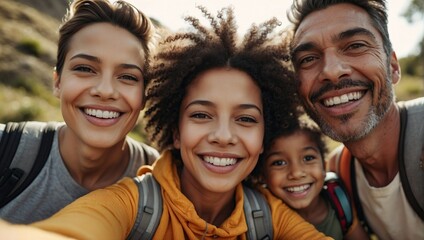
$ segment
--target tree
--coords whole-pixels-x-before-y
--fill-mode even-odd
[[[409,23],[416,21],[416,20],[424,17],[424,1],[420,0],[412,0],[410,4],[403,14],[403,15],[407,20]]]
[[[410,4],[403,14],[402,14],[407,20],[410,23],[424,19],[424,1],[422,0],[411,0]],[[419,65],[422,69],[424,65],[424,35],[421,41],[420,40],[419,46],[420,52],[417,57],[419,62],[418,63],[418,67]],[[424,72],[424,71],[420,71],[423,72]]]

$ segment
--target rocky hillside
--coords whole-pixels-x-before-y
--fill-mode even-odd
[[[67,5],[66,1],[54,0],[33,1],[29,0],[0,0],[0,7],[0,117],[0,121],[36,119],[44,120],[49,119],[57,119],[60,114],[58,114],[58,105],[57,100],[51,95],[51,78],[56,56],[56,45],[58,37],[57,30],[60,24],[59,16],[65,13]]]
[[[49,16],[59,20],[61,20],[65,13],[66,13],[66,9],[68,5],[69,0],[44,0],[40,1],[28,0],[16,0],[13,2],[18,2],[33,8],[42,13]]]
[[[6,0],[0,1],[0,43],[1,47],[0,54],[0,82],[7,85],[15,85],[13,81],[21,82],[24,81],[40,81],[44,86],[49,86],[51,79],[51,72],[55,62],[57,35],[57,31],[60,21],[32,7],[18,1]]]

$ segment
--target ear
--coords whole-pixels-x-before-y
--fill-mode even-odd
[[[401,70],[400,65],[395,52],[393,51],[390,57],[390,68],[392,80],[392,84],[396,84],[400,81],[401,75]]]
[[[174,130],[173,133],[173,145],[175,148],[176,149],[180,149],[181,147],[180,137],[179,132],[178,130]]]
[[[53,81],[53,95],[57,97],[58,99],[60,96],[60,77],[57,71],[55,69],[53,72],[53,77],[52,75]]]

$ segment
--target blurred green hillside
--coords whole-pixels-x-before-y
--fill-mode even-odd
[[[0,122],[31,120],[47,121],[52,120],[62,120],[59,108],[59,102],[52,94],[51,78],[56,56],[56,45],[58,37],[57,31],[68,4],[68,0],[45,0],[41,1],[23,0],[0,0],[0,7]],[[402,80],[396,87],[398,101],[424,96],[424,81],[422,68],[417,70],[416,55],[401,60],[402,68],[408,71],[402,71]],[[143,132],[142,127],[138,125],[132,135],[137,138],[143,138]],[[413,77],[407,74],[416,74]],[[160,24],[153,19],[154,23]]]
[[[38,9],[27,4],[34,2],[24,0],[20,1],[2,0],[0,6],[0,122],[28,120],[30,119],[39,120],[61,120],[58,100],[51,94],[51,78],[56,56],[57,30],[60,23],[59,19],[47,14],[47,12],[52,12],[64,14],[68,3],[65,1],[56,0],[37,2]]]

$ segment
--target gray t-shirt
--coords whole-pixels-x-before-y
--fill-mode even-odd
[[[77,183],[72,177],[68,171],[59,152],[58,139],[58,131],[56,131],[50,154],[43,168],[31,184],[19,195],[6,205],[0,209],[0,218],[13,223],[21,223],[25,224],[44,219],[49,217],[68,204],[80,197],[88,193],[89,191]],[[130,162],[125,172],[122,177],[132,177],[136,176],[137,171],[140,166],[146,164],[151,164],[158,156],[158,152],[153,148],[144,144],[140,143],[127,136],[127,140],[130,151]],[[19,148],[15,157],[24,157],[25,153],[19,153]],[[26,149],[26,154],[30,153],[34,154],[38,151],[35,147],[32,152]],[[63,126],[63,124],[59,124],[58,127]],[[21,138],[25,138],[24,134]],[[146,156],[150,159],[146,160]]]

